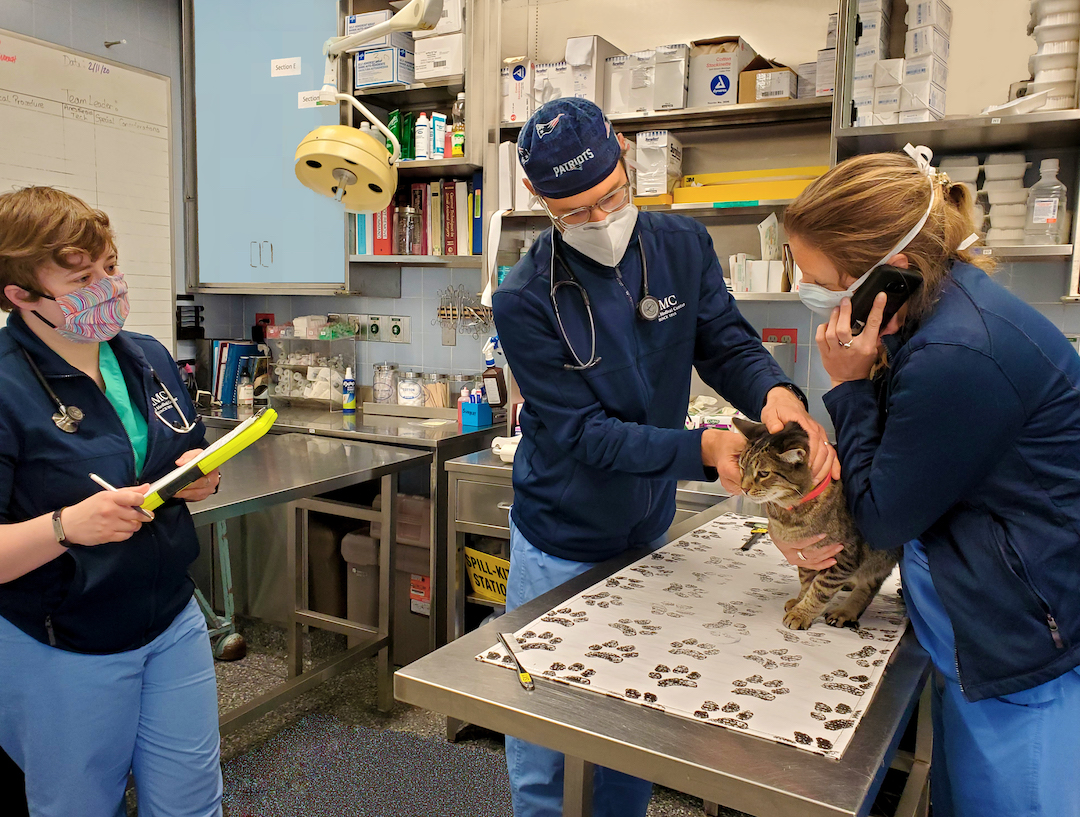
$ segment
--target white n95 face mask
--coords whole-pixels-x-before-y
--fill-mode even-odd
[[[619,210],[608,215],[604,220],[566,228],[562,233],[562,238],[567,244],[596,262],[608,267],[616,267],[621,260],[631,240],[638,214],[636,206],[631,203]]]

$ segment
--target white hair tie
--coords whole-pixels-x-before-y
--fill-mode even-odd
[[[929,148],[925,146],[914,146],[907,142],[903,150],[917,165],[921,173],[925,176],[932,179],[936,175],[937,171],[931,164],[933,157],[933,151]]]

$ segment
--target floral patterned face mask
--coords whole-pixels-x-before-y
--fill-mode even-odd
[[[80,343],[107,342],[117,335],[122,328],[130,309],[127,284],[121,273],[117,272],[88,286],[59,297],[54,297],[45,293],[39,293],[44,297],[57,303],[64,313],[64,324],[58,327],[35,310],[34,314],[66,339]]]

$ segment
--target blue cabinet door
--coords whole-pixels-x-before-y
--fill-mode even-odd
[[[306,133],[320,125],[338,123],[338,106],[298,109],[298,93],[321,87],[324,67],[322,43],[337,32],[337,4],[328,0],[194,0],[194,27],[199,267],[200,283],[250,284],[253,292],[260,291],[260,284],[343,283],[346,267],[343,211],[340,204],[310,191],[297,180],[293,171],[295,149]],[[300,57],[300,75],[271,76],[271,61]]]

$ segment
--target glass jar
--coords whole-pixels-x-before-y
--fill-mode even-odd
[[[397,385],[397,368],[395,364],[387,362],[373,364],[373,398],[375,403],[382,404],[392,404],[396,403]]]
[[[424,391],[420,372],[412,371],[403,371],[398,375],[397,388],[397,405],[416,406],[424,406]]]
[[[448,390],[450,401],[450,406],[456,408],[461,395],[462,388],[466,389],[466,396],[475,386],[476,380],[476,376],[468,373],[460,373],[449,376],[448,381]]]
[[[449,399],[449,379],[447,375],[432,372],[424,374],[422,378],[424,393],[424,406],[432,408],[446,408],[450,406]]]
[[[397,218],[396,253],[400,255],[422,255],[421,218],[413,207],[405,206],[399,213]]]

